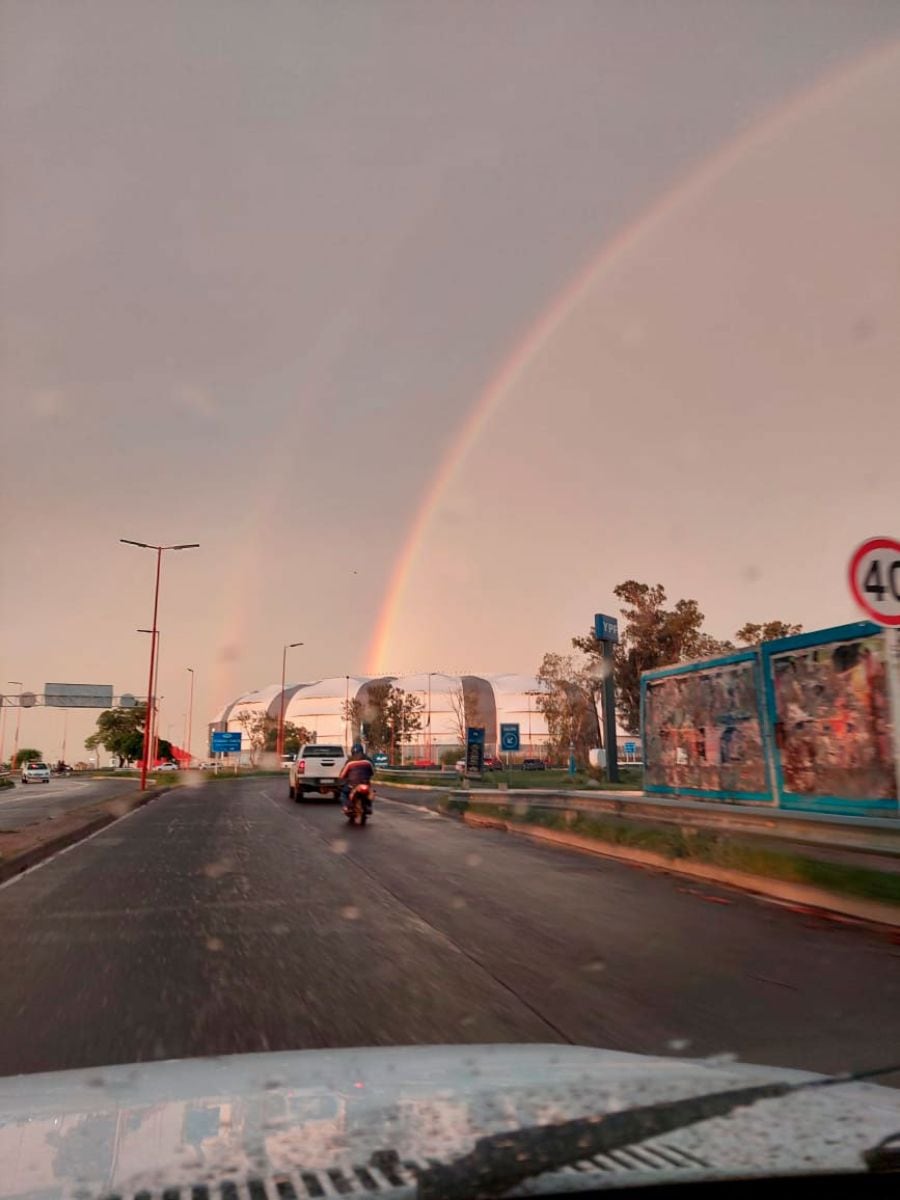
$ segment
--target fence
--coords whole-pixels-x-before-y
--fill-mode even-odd
[[[900,712],[891,714],[889,671],[899,669],[891,662],[888,635],[869,621],[855,623],[768,642],[754,649],[644,673],[641,682],[642,743],[645,768],[645,790],[649,793],[686,796],[713,801],[766,804],[788,809],[862,816],[898,816],[898,785],[894,739],[898,736]]]

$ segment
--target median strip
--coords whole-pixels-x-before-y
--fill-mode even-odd
[[[842,860],[818,858],[812,853],[798,852],[745,836],[738,837],[716,830],[602,817],[574,809],[474,801],[458,796],[445,796],[438,804],[442,812],[459,817],[469,825],[503,830],[575,849],[734,887],[784,901],[883,925],[900,927],[900,873],[864,865],[865,855],[844,851]]]
[[[95,800],[79,808],[15,831],[0,832],[0,883],[7,881],[43,861],[47,858],[95,833],[162,794],[171,790],[171,786],[162,786],[143,792],[131,791],[101,800]]]

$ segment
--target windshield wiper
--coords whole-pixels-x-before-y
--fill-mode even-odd
[[[720,1091],[552,1124],[529,1127],[481,1138],[471,1152],[447,1164],[438,1164],[419,1175],[416,1200],[471,1200],[499,1196],[526,1179],[548,1171],[557,1170],[579,1160],[626,1148],[654,1136],[669,1133],[708,1119],[725,1116],[739,1108],[799,1091],[859,1081],[895,1072],[900,1064],[856,1073],[792,1083],[772,1083]]]

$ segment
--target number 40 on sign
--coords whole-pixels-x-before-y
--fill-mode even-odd
[[[886,626],[900,627],[900,541],[885,537],[871,538],[861,545],[852,556],[849,568],[849,580],[851,591],[857,603],[872,620]]]

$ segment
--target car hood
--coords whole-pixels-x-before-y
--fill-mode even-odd
[[[139,1191],[207,1185],[218,1198],[223,1181],[261,1180],[267,1196],[290,1195],[286,1180],[300,1200],[348,1191],[413,1195],[416,1172],[431,1160],[447,1161],[467,1152],[483,1135],[760,1083],[814,1078],[797,1072],[720,1062],[648,1057],[579,1047],[528,1045],[319,1050],[174,1061],[13,1077],[0,1080],[0,1197],[133,1196]],[[900,1128],[900,1092],[874,1085],[848,1084],[770,1099],[568,1170],[523,1184],[523,1192],[711,1174],[859,1169],[862,1151]]]

